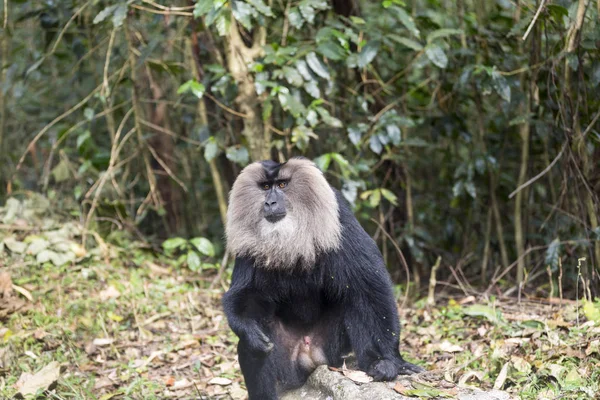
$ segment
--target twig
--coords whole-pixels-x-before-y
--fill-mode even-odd
[[[11,180],[13,179],[16,174],[20,169],[28,153],[32,150],[35,145],[48,130],[63,119],[67,117],[77,110],[83,106],[102,88],[103,84],[101,84],[94,89],[82,100],[74,106],[69,109],[62,114],[57,117],[43,128],[36,135],[28,145],[26,149],[23,153],[18,162],[12,177]],[[110,78],[114,77],[117,73],[116,71]]]
[[[152,123],[144,119],[140,119],[140,123],[148,127],[158,131],[179,140],[192,144],[200,146],[203,144],[201,142],[179,135],[172,131],[166,128]]]
[[[97,206],[99,196],[106,181],[112,174],[114,169],[114,166],[118,156],[119,142],[119,138],[122,132],[126,122],[135,109],[131,108],[124,116],[118,128],[111,147],[111,153],[108,167],[102,176],[95,190],[95,194],[84,224],[84,232],[82,236],[82,244],[85,246],[86,235],[91,218]],[[132,128],[132,131],[136,128]]]
[[[142,2],[153,6],[156,8],[167,11],[169,10],[176,11],[182,11],[194,9],[195,7],[194,5],[188,6],[176,7],[170,6],[166,6],[153,2],[155,1],[149,0],[142,0]]]
[[[154,158],[162,167],[169,176],[187,193],[188,191],[187,187],[185,185],[171,170],[165,162],[161,158],[153,147],[152,145],[148,144],[148,148],[150,152]]]
[[[545,169],[535,176],[515,189],[507,198],[511,199],[519,192],[523,189],[531,184],[546,174],[558,161],[561,157],[565,150],[567,146],[568,142],[565,142],[562,147],[560,152],[555,158]]]
[[[438,257],[434,265],[431,270],[429,284],[429,289],[427,301],[427,304],[433,306],[435,303],[435,289],[437,281],[436,280],[436,274],[439,267],[441,263],[441,256],[438,256]]]
[[[221,280],[228,263],[229,252],[226,250],[217,274],[209,286],[209,290],[213,289]]]
[[[156,14],[167,15],[175,15],[193,17],[193,13],[189,12],[170,10],[157,10],[138,5],[134,4],[130,4],[131,7],[137,9],[144,11],[145,11]]]
[[[515,189],[509,196],[509,200],[517,193],[537,180],[547,173],[556,163],[559,160],[566,149],[569,142],[565,142],[562,147],[560,152],[555,158],[543,171]],[[589,133],[600,117],[600,109],[595,116],[581,136],[584,137]]]
[[[206,93],[203,94],[217,104],[216,105],[228,112],[239,117],[244,118],[249,118],[249,116],[248,115],[234,110],[225,105],[218,100],[213,96],[211,94],[204,92]]]
[[[540,4],[536,13],[524,35],[522,40],[525,41],[530,32],[535,24],[545,4],[545,0],[541,0]]]
[[[396,242],[386,230],[382,227],[378,221],[371,217],[371,221],[378,225],[378,226],[384,234],[390,240],[392,244],[395,248],[399,256],[405,270],[406,274],[406,288],[404,297],[401,306],[403,309],[408,300],[410,281],[410,272],[409,267],[403,254]]]

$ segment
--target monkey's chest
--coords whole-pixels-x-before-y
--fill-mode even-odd
[[[313,325],[320,320],[324,312],[328,307],[320,274],[309,274],[271,274],[262,277],[266,282],[265,288],[275,307],[275,315],[280,321],[289,326],[296,326],[300,327]]]

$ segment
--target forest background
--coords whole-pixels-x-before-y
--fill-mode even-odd
[[[0,22],[0,205],[0,263],[9,267],[17,288],[30,294],[31,268],[60,277],[103,260],[109,264],[132,268],[169,266],[189,277],[205,277],[194,288],[226,287],[230,261],[223,248],[223,230],[229,189],[240,170],[251,161],[302,156],[312,159],[353,206],[358,219],[377,242],[399,291],[413,302],[426,296],[432,269],[437,276],[437,291],[446,295],[589,300],[600,296],[600,1],[584,0],[386,0],[382,1],[334,0],[200,0],[196,1],[3,0]],[[61,231],[69,247],[55,246],[44,233]]]

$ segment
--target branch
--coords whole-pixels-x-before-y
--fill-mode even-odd
[[[535,24],[545,4],[545,0],[541,0],[539,7],[530,24],[524,35],[522,40],[525,41],[530,32]]]

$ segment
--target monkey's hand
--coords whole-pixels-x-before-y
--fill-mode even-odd
[[[245,337],[247,344],[249,347],[250,351],[258,353],[268,353],[273,349],[274,345],[267,335],[262,331],[260,327],[256,326],[247,330]]]

